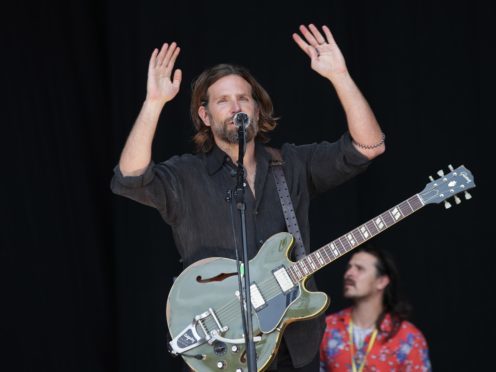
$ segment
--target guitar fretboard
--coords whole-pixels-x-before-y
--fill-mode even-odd
[[[291,278],[295,283],[312,274],[333,261],[352,250],[373,237],[410,215],[424,206],[420,196],[417,194],[381,214],[335,240],[318,249],[292,265],[288,268],[288,272]]]

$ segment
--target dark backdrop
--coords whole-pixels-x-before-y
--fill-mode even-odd
[[[157,1],[133,2],[91,0],[41,4],[16,2],[2,12],[2,156],[0,290],[0,369],[7,371],[159,371],[178,369],[178,360],[167,355],[164,307],[172,278],[182,271],[169,229],[154,210],[111,194],[109,183],[122,146],[144,99],[148,59],[153,49],[165,41],[177,41],[183,49],[177,63],[184,73],[181,92],[163,113],[154,145],[154,159],[158,161],[192,149],[192,131],[188,110],[191,80],[206,67],[223,61],[245,64],[272,95],[280,124],[273,137],[273,145],[337,139],[345,128],[344,116],[331,85],[310,69],[308,59],[290,38],[300,23],[329,24],[345,57],[352,76],[367,97],[387,135],[387,152],[373,163],[366,173],[316,201],[311,212],[313,249],[323,245],[419,191],[438,170],[463,164],[473,172],[478,187],[472,190],[473,199],[448,210],[431,204],[375,239],[375,244],[391,251],[399,263],[405,291],[415,308],[412,320],[427,336],[434,370],[478,370],[492,361],[493,313],[492,223],[490,157],[495,144],[489,130],[494,124],[494,11],[487,5],[474,1],[465,3],[426,1],[399,2],[307,1],[298,3]],[[333,298],[329,312],[345,306],[341,294],[341,278],[347,258],[343,258],[317,273],[318,284]]]

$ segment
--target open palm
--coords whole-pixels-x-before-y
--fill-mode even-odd
[[[147,91],[147,100],[159,101],[165,104],[176,96],[179,90],[182,77],[182,73],[180,69],[176,69],[172,75],[172,73],[176,59],[180,51],[180,49],[174,41],[170,46],[166,43],[164,43],[160,51],[157,49],[154,50],[150,59],[148,72]]]
[[[313,24],[310,24],[308,28],[302,24],[299,29],[305,39],[295,32],[293,35],[293,39],[298,45],[311,59],[311,68],[321,75],[328,78],[347,72],[346,64],[343,56],[331,33],[330,29],[326,26],[322,27],[325,37],[322,34]]]

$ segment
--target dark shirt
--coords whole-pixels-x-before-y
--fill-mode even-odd
[[[234,248],[237,243],[240,250],[240,219],[236,208],[231,210],[231,203],[226,202],[226,196],[236,183],[236,168],[228,156],[217,147],[205,154],[175,156],[164,162],[157,164],[151,163],[142,176],[123,177],[117,165],[111,184],[113,192],[157,209],[166,223],[171,226],[175,242],[185,267],[200,259],[213,256],[235,258]],[[365,169],[370,161],[355,149],[347,132],[341,139],[333,143],[325,142],[298,146],[291,144],[282,145],[281,151],[284,162],[283,169],[305,248],[309,252],[310,243],[309,212],[310,200],[316,195],[332,188],[351,178]],[[271,156],[262,144],[256,143],[255,152],[256,162],[255,197],[248,186],[245,193],[248,257],[253,258],[264,241],[275,233],[287,230],[274,179],[270,170]],[[291,323],[283,333],[294,367],[300,367],[310,362],[318,351],[324,328],[324,316],[312,320]],[[317,288],[312,279],[306,285],[311,291]]]

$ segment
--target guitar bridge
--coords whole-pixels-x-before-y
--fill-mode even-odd
[[[206,342],[211,344],[222,334],[228,330],[227,326],[222,326],[213,309],[210,307],[208,311],[196,316],[191,324],[190,324],[181,332],[169,342],[171,353],[175,355],[183,353],[200,345]],[[216,328],[210,331],[205,324],[208,317],[212,319],[216,327]],[[203,333],[202,337],[198,331],[198,324]]]
[[[181,332],[169,342],[169,348],[171,353],[175,355],[181,354],[205,343],[212,344],[217,341],[234,344],[244,344],[246,339],[242,338],[230,339],[222,336],[229,328],[228,326],[222,326],[217,316],[211,307],[208,311],[196,316],[191,324],[190,324]],[[206,323],[209,318],[214,321],[209,321],[210,325],[214,324],[215,326],[210,331]],[[261,336],[254,336],[253,339],[255,343],[261,341]],[[198,325],[203,333],[203,336],[198,333]]]

